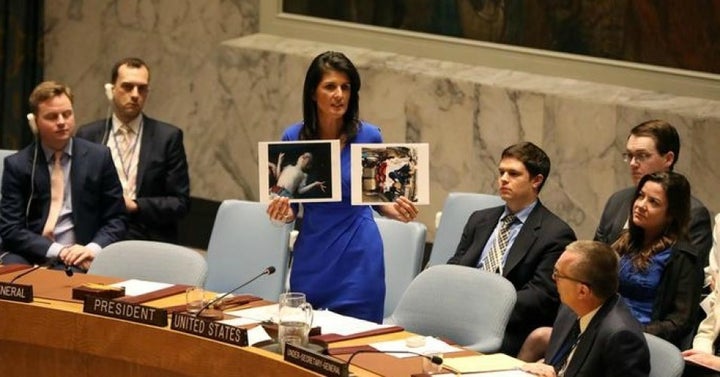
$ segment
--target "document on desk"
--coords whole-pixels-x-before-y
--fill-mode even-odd
[[[226,314],[240,318],[257,322],[270,322],[277,323],[279,307],[276,303],[272,305],[260,306],[251,308],[231,311],[227,311]]]
[[[112,286],[119,287],[125,287],[125,296],[138,296],[149,293],[161,290],[173,286],[173,284],[153,282],[140,280],[136,279],[132,279],[112,284]]]
[[[488,372],[513,371],[521,366],[525,363],[520,360],[504,354],[498,353],[496,354],[480,355],[452,358],[445,358],[443,365],[449,369],[462,374],[469,373],[485,373],[482,375],[489,375]]]
[[[264,341],[268,341],[272,339],[265,330],[262,326],[255,326],[247,331],[248,340],[248,344],[251,345]]]
[[[393,325],[384,325],[335,313],[328,310],[315,310],[314,313],[313,326],[320,326],[323,334],[337,334],[343,336],[348,336],[354,334],[381,329],[389,327],[393,327]]]
[[[532,374],[528,373],[521,370],[508,370],[506,371],[483,372],[471,373],[461,373],[460,375],[463,377],[522,377],[535,376]],[[446,373],[442,374],[433,374],[433,377],[457,377],[459,374],[451,373]]]
[[[462,351],[464,349],[452,346],[443,341],[433,337],[428,337],[425,337],[424,345],[420,347],[408,347],[406,344],[406,339],[374,343],[368,344],[372,347],[378,350],[389,354],[398,358],[402,358],[415,357],[419,354],[444,354]],[[391,351],[399,351],[412,352],[410,353],[394,353]]]
[[[320,327],[323,334],[336,334],[345,336],[389,327],[393,325],[383,325],[368,321],[341,315],[328,310],[314,310],[312,327]],[[248,320],[253,320],[257,322],[269,321],[277,323],[278,311],[278,304],[225,312],[229,315]]]

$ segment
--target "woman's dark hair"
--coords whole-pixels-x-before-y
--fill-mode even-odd
[[[359,73],[354,65],[343,53],[331,51],[327,51],[315,57],[308,68],[305,79],[303,93],[303,118],[304,122],[300,135],[300,139],[305,140],[317,139],[319,134],[318,127],[317,105],[314,98],[315,92],[323,77],[328,72],[333,71],[346,74],[350,82],[350,88],[351,92],[348,105],[347,110],[343,117],[343,127],[340,133],[345,140],[351,140],[357,133],[359,122],[359,92],[361,84]]]
[[[644,230],[632,222],[633,205],[630,206],[628,225],[628,231],[624,232],[621,236],[613,245],[613,249],[621,256],[627,254],[631,255],[633,263],[638,269],[644,270],[648,267],[650,259],[653,255],[666,249],[679,240],[688,238],[688,227],[690,218],[691,198],[691,192],[690,185],[686,178],[681,174],[673,172],[658,172],[643,176],[637,186],[633,200],[634,204],[646,182],[654,182],[659,184],[665,191],[667,203],[667,210],[666,214],[670,221],[660,237],[645,248]]]

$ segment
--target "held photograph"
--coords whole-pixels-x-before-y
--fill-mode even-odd
[[[351,144],[352,190],[352,205],[385,204],[392,202],[400,196],[404,196],[416,204],[429,204],[429,148],[427,143],[407,143],[403,144]]]
[[[341,200],[339,149],[339,140],[331,141],[272,142],[258,142],[259,197],[261,202],[268,202],[276,197],[288,197],[291,202],[332,202]]]

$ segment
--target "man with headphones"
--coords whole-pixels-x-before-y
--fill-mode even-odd
[[[27,115],[30,126],[36,136],[35,141],[17,153],[6,158],[3,173],[0,206],[0,234],[3,240],[3,247],[8,253],[3,258],[3,263],[44,264],[63,269],[70,267],[86,270],[103,247],[122,239],[126,232],[126,215],[121,186],[108,148],[88,141],[73,138],[75,123],[72,101],[72,93],[67,86],[53,81],[47,81],[38,85],[28,98],[32,113]]]
[[[188,213],[190,202],[189,192],[190,184],[182,131],[177,127],[148,117],[142,112],[149,92],[150,73],[147,64],[139,58],[126,58],[119,61],[113,66],[111,74],[112,84],[106,84],[106,94],[113,110],[112,117],[94,122],[80,128],[76,136],[109,146],[111,150],[116,169],[123,188],[125,203],[129,213],[129,229],[126,239],[139,239],[178,243],[178,220]]]

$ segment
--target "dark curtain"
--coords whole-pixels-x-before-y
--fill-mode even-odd
[[[27,125],[26,115],[29,111],[27,100],[33,88],[42,80],[43,72],[43,0],[0,0],[0,149],[19,149],[30,142],[32,135]]]

